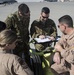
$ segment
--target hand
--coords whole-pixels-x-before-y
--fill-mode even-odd
[[[46,37],[44,35],[40,35],[39,37],[40,39],[44,39]]]
[[[60,64],[60,59],[61,61],[60,56],[60,55],[57,51],[54,55],[53,60],[55,63]]]
[[[52,36],[53,37],[49,37],[49,39],[54,40],[56,39]]]

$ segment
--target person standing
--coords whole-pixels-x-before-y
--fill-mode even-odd
[[[54,48],[55,48],[56,51],[54,55],[53,60],[55,63],[51,65],[52,73],[53,71],[54,75],[68,75],[70,71],[70,75],[74,75],[74,34],[73,21],[72,17],[68,15],[65,15],[63,16],[58,19],[59,23],[58,28],[59,26],[59,28],[63,34],[60,39],[56,44]]]
[[[42,39],[46,37],[46,36],[50,36],[50,38],[48,39],[54,40],[57,35],[57,29],[55,23],[52,19],[49,18],[50,13],[50,9],[47,7],[43,7],[41,11],[41,14],[39,19],[33,21],[31,25],[30,32],[30,34],[33,39],[36,38],[41,38]],[[38,51],[41,51],[44,50],[48,45],[49,47],[48,43],[46,44],[47,43],[43,44],[39,44],[37,43],[36,42],[35,47]]]
[[[18,39],[18,43],[16,47],[13,52],[15,54],[23,58],[23,60],[24,58],[27,63],[29,66],[29,44],[28,46],[29,40],[29,32],[28,27],[29,29],[30,15],[30,10],[28,6],[25,4],[23,3],[18,6],[18,10],[12,14],[11,14],[7,17],[5,21],[6,25],[6,28],[9,29],[10,29],[16,32],[17,35],[19,40]]]
[[[37,38],[41,39],[42,40],[46,38],[47,36],[48,39],[53,41],[53,39],[54,41],[57,35],[57,29],[55,23],[52,19],[49,18],[50,13],[50,9],[47,7],[43,7],[41,11],[40,18],[33,21],[31,25],[30,32],[30,36],[31,34],[32,39]],[[48,56],[43,56],[45,55],[40,56],[42,62],[42,66],[43,72],[42,70],[43,75],[49,75],[49,74],[53,75],[50,70],[50,64],[49,66],[50,62],[49,59],[50,55],[48,53]],[[51,45],[49,42],[39,43],[37,42],[33,45],[35,45],[35,48],[37,52],[40,52],[46,49],[47,47],[48,49],[52,46]]]

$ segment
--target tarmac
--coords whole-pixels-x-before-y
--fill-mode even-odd
[[[44,7],[49,7],[50,11],[50,17],[49,18],[53,19],[56,24],[56,28],[58,24],[58,20],[61,16],[66,15],[70,15],[73,19],[74,22],[74,2],[24,2],[25,3],[29,6],[30,10],[31,14],[30,12],[31,16],[29,29],[30,29],[31,24],[33,21],[34,20],[39,18],[40,17],[41,9]],[[0,20],[3,21],[5,20],[8,15],[16,11],[18,7],[18,5],[22,3],[23,2],[20,3],[9,4],[3,5],[5,4],[1,5],[0,6]],[[58,31],[58,35],[62,36],[60,35],[62,35],[61,31],[57,28]]]

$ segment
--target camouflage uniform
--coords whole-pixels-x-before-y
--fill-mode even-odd
[[[38,20],[33,21],[33,23],[31,25],[30,33],[33,39],[34,38],[35,38],[39,36],[40,35],[44,35],[56,37],[57,33],[57,29],[55,24],[53,20],[49,19],[45,22],[45,23],[44,25],[40,19]],[[35,45],[36,49],[40,51],[44,49],[48,46],[49,46],[48,43],[46,44],[47,43],[43,44],[45,43],[41,44],[37,44],[37,42]]]
[[[24,58],[24,55],[25,54],[25,59],[28,60],[28,56],[27,58],[28,54],[29,46],[28,47],[29,37],[29,32],[28,28],[29,28],[30,17],[26,18],[22,18],[18,15],[18,11],[17,11],[13,14],[9,15],[5,21],[6,25],[7,28],[12,30],[15,31],[18,37],[18,41],[19,39],[18,44],[16,47],[14,51],[14,54],[18,55],[23,58]],[[24,54],[23,54],[21,53],[25,53]]]
[[[34,20],[32,24],[31,25],[30,33],[33,39],[34,38],[39,37],[39,35],[43,35],[56,37],[57,35],[57,29],[55,24],[53,20],[49,19],[46,20],[45,25],[40,19],[38,20]],[[49,55],[46,57],[42,55],[41,57],[40,55],[42,63],[42,67],[43,71],[42,70],[43,74],[44,75],[49,75],[49,74],[53,75],[53,74],[50,69],[50,60],[49,62],[50,55]],[[39,52],[45,49],[45,48],[50,46],[49,42],[45,43],[35,43],[35,47],[38,52]],[[49,53],[48,52],[48,54],[49,54]]]

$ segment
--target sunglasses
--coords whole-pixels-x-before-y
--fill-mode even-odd
[[[59,27],[58,28],[60,28],[60,26],[62,26],[66,27],[66,26],[62,24],[57,26]]]
[[[49,17],[41,16],[44,18],[48,18]]]

